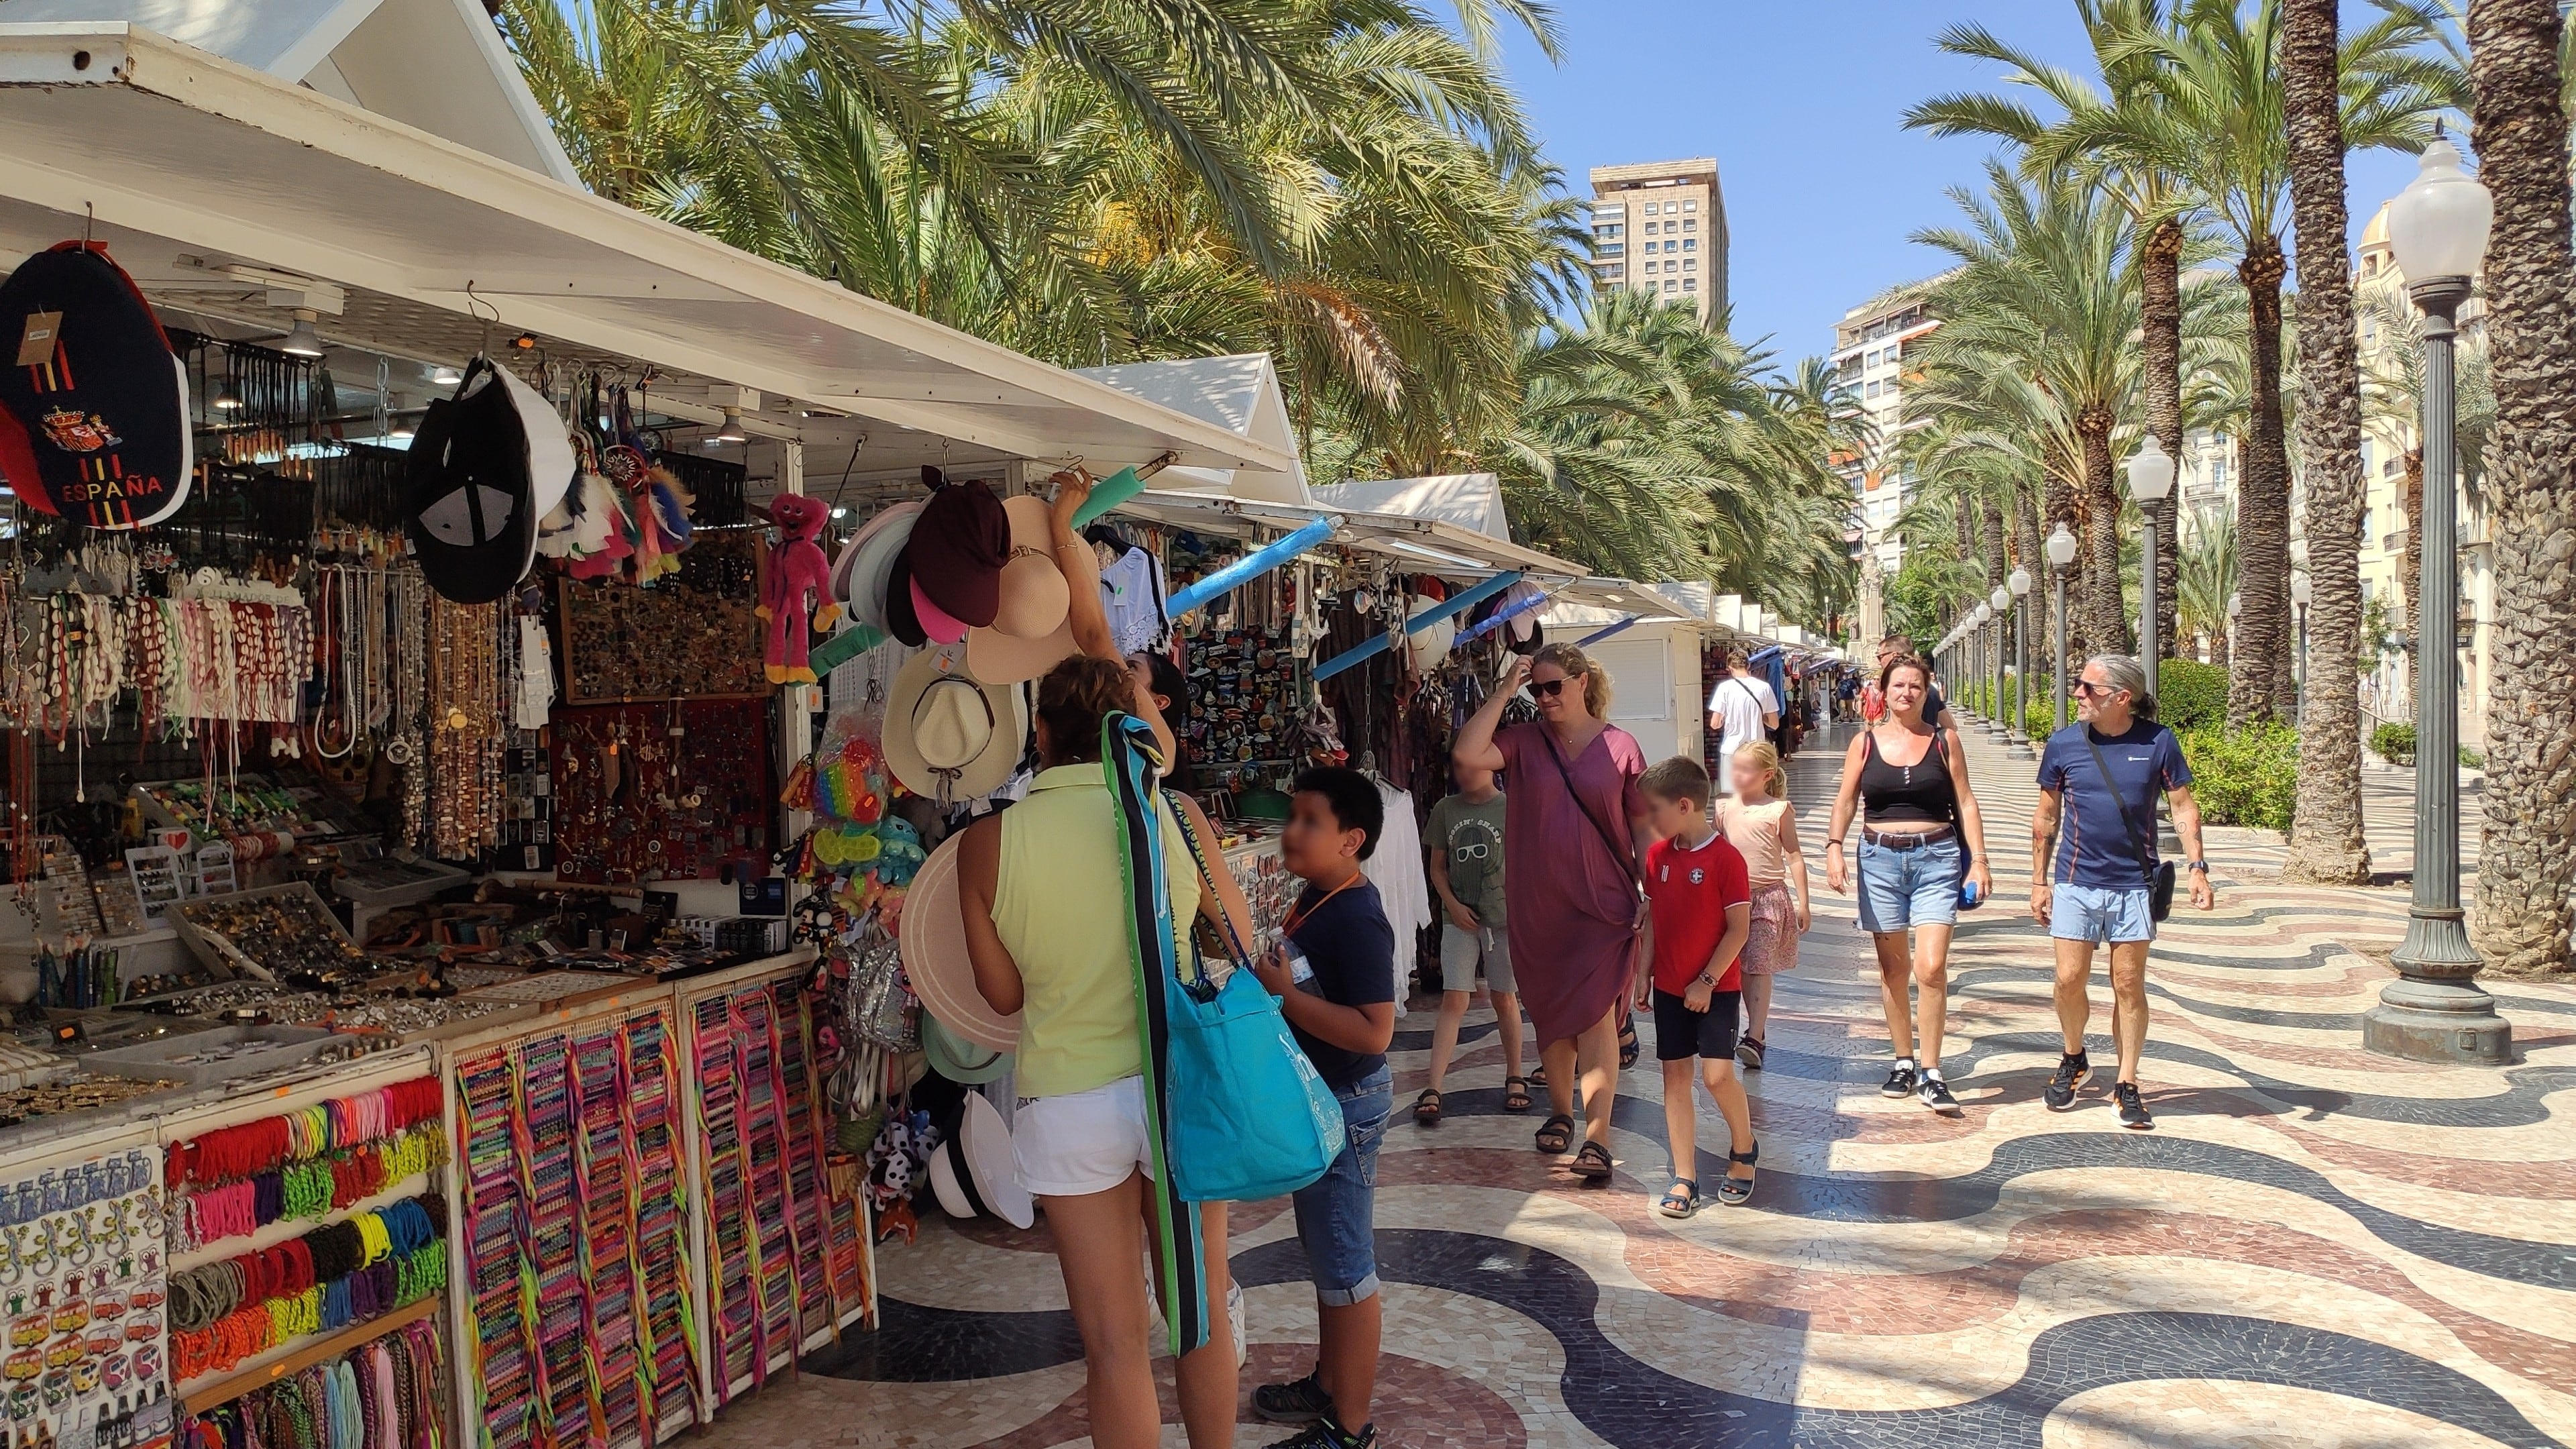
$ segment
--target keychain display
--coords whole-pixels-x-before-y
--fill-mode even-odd
[[[146,1449],[168,1444],[174,1427],[166,1366],[164,1200],[158,1154],[136,1148],[0,1185],[0,1301],[5,1301],[8,1340],[1,1366],[10,1444],[117,1445]]]

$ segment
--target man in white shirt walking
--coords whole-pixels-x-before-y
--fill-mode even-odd
[[[1726,674],[1710,697],[1708,726],[1721,737],[1716,769],[1712,773],[1724,788],[1731,772],[1727,768],[1740,745],[1762,738],[1780,722],[1780,703],[1768,684],[1750,672],[1748,654],[1741,646],[1729,646],[1725,656]]]

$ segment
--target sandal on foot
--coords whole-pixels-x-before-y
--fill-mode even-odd
[[[1737,1178],[1729,1174],[1717,1180],[1716,1196],[1721,1205],[1732,1206],[1741,1205],[1751,1197],[1755,1181],[1754,1177]],[[1751,1166],[1759,1160],[1759,1146],[1758,1141],[1753,1148],[1741,1153],[1729,1151],[1729,1163]]]
[[[1505,1111],[1512,1113],[1525,1113],[1534,1105],[1528,1078],[1519,1076],[1506,1077],[1506,1086],[1502,1104]]]
[[[1702,1204],[1698,1180],[1676,1178],[1674,1187],[1667,1191],[1658,1204],[1658,1210],[1665,1216],[1678,1219],[1692,1216]]]
[[[1626,1070],[1634,1067],[1641,1054],[1640,1043],[1633,1022],[1622,1022],[1618,1035],[1620,1069]]]
[[[1579,1149],[1569,1167],[1577,1177],[1590,1181],[1606,1180],[1614,1174],[1614,1163],[1608,1151],[1600,1143],[1587,1141]]]
[[[1544,1089],[1548,1083],[1545,1067],[1542,1065],[1533,1069],[1527,1077],[1528,1082],[1533,1088]]]
[[[1439,1088],[1424,1088],[1411,1111],[1417,1124],[1428,1127],[1438,1125],[1442,1117],[1442,1094]]]
[[[1535,1141],[1537,1150],[1543,1153],[1560,1155],[1566,1152],[1572,1141],[1574,1126],[1573,1119],[1564,1113],[1550,1116],[1536,1133]]]

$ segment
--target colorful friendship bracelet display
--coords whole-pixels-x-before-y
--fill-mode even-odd
[[[176,1377],[183,1383],[234,1368],[247,1358],[316,1333],[333,1332],[418,1301],[443,1288],[446,1282],[445,1201],[432,1192],[320,1227],[273,1246],[172,1274],[170,1281],[171,1356]]]
[[[434,1322],[419,1320],[334,1358],[266,1384],[188,1420],[181,1437],[182,1449],[445,1449],[447,1380],[443,1339]]]
[[[476,1390],[491,1449],[657,1440],[694,1420],[697,1344],[686,1301],[690,1279],[678,1134],[677,1065],[669,1014],[659,1008],[569,1033],[532,1036],[456,1065],[465,1157],[462,1231],[477,1335]]]
[[[728,1402],[739,1386],[763,1384],[772,1369],[792,1361],[806,1339],[836,1328],[841,1305],[855,1306],[865,1295],[856,1199],[833,1197],[822,1163],[822,1139],[807,1047],[811,1026],[802,990],[791,980],[704,999],[692,1008],[693,1067],[700,1090],[699,1143],[705,1161],[707,1240],[713,1264],[709,1351],[717,1362],[716,1403]]]
[[[448,1161],[448,1149],[441,1123],[431,1121],[407,1128],[377,1142],[362,1142],[326,1156],[297,1161],[244,1178],[182,1194],[174,1205],[172,1251],[186,1252],[251,1233],[282,1219],[318,1220],[411,1179],[436,1171]]]

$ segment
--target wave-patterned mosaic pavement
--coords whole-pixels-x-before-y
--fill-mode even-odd
[[[1387,1443],[1408,1446],[2194,1446],[2576,1444],[2576,988],[2497,983],[2521,1050],[2504,1071],[2415,1067],[2362,1053],[2357,1020],[2388,974],[2374,959],[2402,933],[2404,892],[2293,889],[2271,877],[2278,852],[2221,834],[2213,847],[2223,904],[2208,917],[2179,912],[2153,958],[2154,1021],[2143,1076],[2157,1131],[2121,1130],[2099,1082],[2072,1113],[2048,1114],[2037,1098],[2057,1051],[2044,936],[2025,916],[2029,766],[1977,745],[2000,897],[1960,934],[1946,1058],[1966,1115],[1950,1121],[1877,1093],[1888,1053],[1866,941],[1831,895],[1775,1013],[1769,1069],[1752,1078],[1763,1170],[1753,1203],[1674,1223],[1652,1210],[1667,1174],[1653,1068],[1627,1074],[1615,1116],[1620,1175],[1609,1187],[1583,1187],[1529,1145],[1538,1118],[1500,1112],[1500,1056],[1489,1015],[1473,1016],[1442,1127],[1389,1129],[1377,1213],[1388,1309],[1379,1421]],[[718,1439],[768,1449],[890,1444],[1045,1449],[1084,1442],[1080,1354],[1045,1235],[941,1222],[932,1214],[917,1243],[883,1248],[886,1323],[724,1415]],[[1314,1316],[1288,1217],[1276,1203],[1237,1208],[1232,1261],[1247,1293],[1252,1383],[1305,1370]],[[1836,752],[1805,752],[1793,773],[1816,842]],[[1427,1031],[1398,1036],[1399,1105],[1421,1084]],[[2095,1060],[2108,1067],[2107,992],[2097,981]],[[1167,1444],[1183,1444],[1164,1363]],[[1246,1412],[1241,1444],[1280,1437]],[[1724,1140],[1704,1101],[1702,1142]]]

